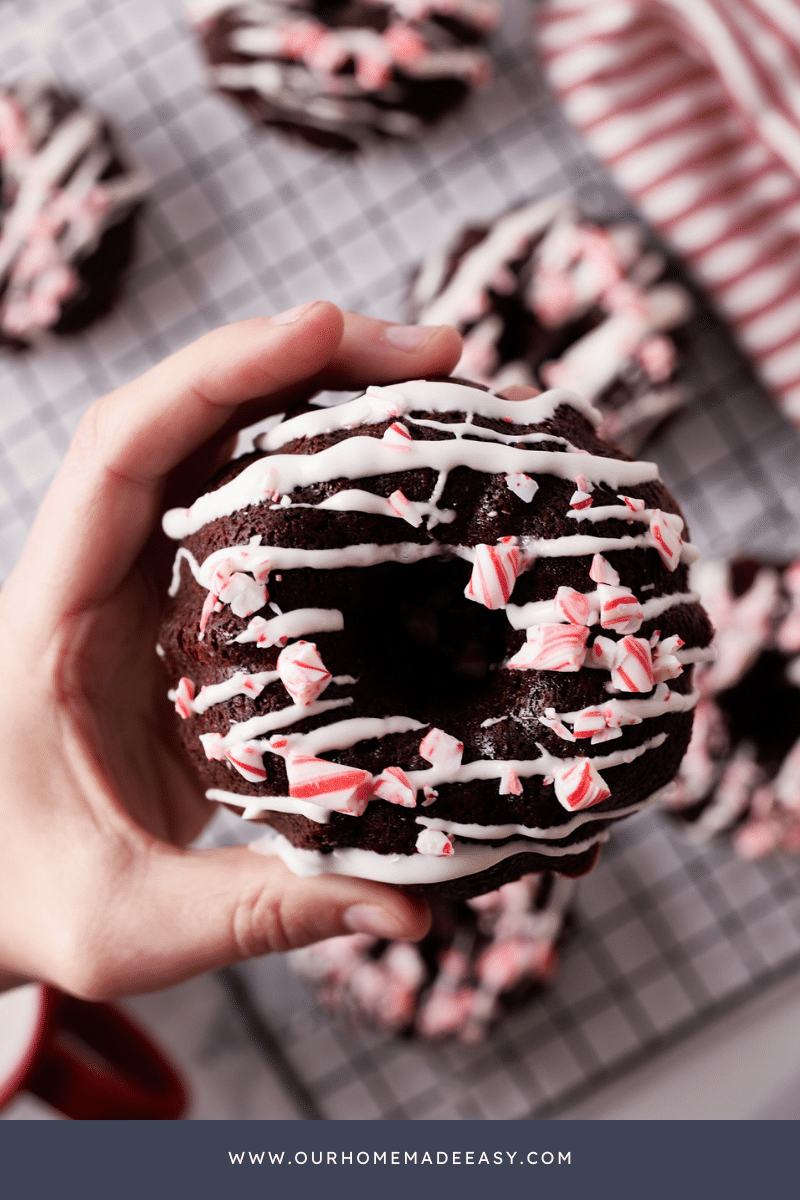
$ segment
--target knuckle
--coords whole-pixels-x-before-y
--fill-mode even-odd
[[[281,952],[291,948],[293,944],[286,930],[281,909],[280,898],[271,888],[254,887],[241,897],[234,911],[232,926],[233,941],[241,958],[251,958],[271,952]]]

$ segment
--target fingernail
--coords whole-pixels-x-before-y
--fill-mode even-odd
[[[352,932],[369,934],[377,937],[388,938],[395,938],[402,935],[402,930],[397,920],[387,911],[374,906],[360,904],[349,907],[344,913],[342,919],[346,928]]]
[[[434,327],[414,325],[388,325],[384,332],[384,338],[394,348],[410,352],[419,349],[430,337]]]
[[[318,301],[311,301],[294,307],[281,313],[274,315],[270,318],[272,323],[278,325],[285,325],[293,323],[302,318]]]

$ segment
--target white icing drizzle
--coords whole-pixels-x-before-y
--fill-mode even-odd
[[[690,711],[696,707],[700,696],[698,690],[685,694],[668,689],[666,684],[662,683],[656,689],[653,696],[645,698],[634,697],[623,699],[613,698],[587,708],[567,713],[555,713],[551,720],[573,723],[586,714],[601,708],[605,714],[608,710],[612,715],[612,724],[614,728],[641,722],[667,714]],[[560,736],[563,736],[556,727],[554,731]]]
[[[675,787],[669,783],[641,801],[621,808],[602,811],[591,809],[576,813],[564,824],[543,828],[510,823],[491,825],[482,825],[474,823],[461,823],[433,817],[417,816],[415,820],[417,824],[461,838],[472,840],[494,840],[514,836],[546,841],[561,840],[586,823],[601,820],[617,820],[640,811],[662,799]]]
[[[536,624],[560,622],[564,620],[563,615],[556,609],[554,600],[533,601],[521,606],[509,603],[505,610],[510,624],[514,629],[521,630]],[[698,597],[695,592],[676,593],[640,601],[643,622],[656,618],[672,607],[697,603]],[[593,611],[588,620],[589,625],[599,622],[600,592],[596,590],[584,594]]]
[[[483,846],[467,842],[456,842],[453,855],[448,856],[385,854],[354,848],[338,848],[328,854],[318,851],[297,848],[274,830],[250,845],[249,849],[261,854],[279,856],[294,874],[303,877],[326,875],[344,875],[391,883],[400,886],[422,883],[437,883],[479,873],[517,854],[534,853],[556,858],[580,854],[608,840],[607,832],[600,832],[582,842],[566,846],[541,844],[534,847],[528,839],[515,839],[498,847]]]
[[[351,429],[409,415],[415,411],[446,413],[463,412],[469,416],[507,421],[518,426],[539,424],[553,417],[561,404],[574,408],[596,427],[600,420],[597,410],[574,391],[554,388],[526,400],[510,401],[483,390],[450,381],[443,385],[441,381],[414,380],[385,386],[371,385],[364,395],[343,404],[313,410],[281,423],[256,439],[257,448],[274,452],[295,438],[311,438],[344,429]],[[477,427],[469,430],[479,436],[493,432]],[[459,427],[444,425],[449,430]]]
[[[299,721],[330,710],[350,705],[353,701],[351,697],[332,700],[318,700],[306,705],[296,704],[283,709],[252,717],[244,722],[232,722],[228,733],[222,738],[222,747],[231,748],[259,737],[265,733],[284,728]],[[264,742],[263,749],[269,748],[269,744]],[[263,745],[256,742],[260,750]]]
[[[265,647],[274,646],[289,638],[301,637],[310,633],[341,631],[344,626],[343,615],[338,609],[300,608],[265,621],[260,630],[246,630],[232,640],[238,643],[258,642]]]
[[[402,513],[392,506],[389,499],[358,489],[346,489],[331,496],[316,504],[295,503],[271,505],[271,509],[317,509],[344,512],[355,512],[372,513],[396,519],[404,519]],[[436,504],[427,501],[414,501],[413,508],[420,516],[435,517],[436,523],[451,524],[457,515],[454,510],[439,509]]]

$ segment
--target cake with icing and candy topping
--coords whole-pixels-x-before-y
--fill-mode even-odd
[[[692,664],[709,656],[710,626],[687,582],[687,565],[695,556],[676,505],[651,464],[634,461],[596,436],[596,410],[572,393],[555,390],[518,402],[458,380],[419,380],[370,389],[354,401],[290,418],[259,439],[260,449],[230,464],[191,506],[166,513],[164,530],[180,542],[160,644],[182,737],[209,797],[273,828],[268,845],[298,874],[334,872],[384,880],[459,897],[478,895],[529,872],[581,873],[592,867],[610,822],[643,808],[669,785],[689,741],[694,703]]]
[[[190,0],[187,10],[201,37],[214,86],[240,103],[257,123],[281,128],[325,149],[353,150],[369,139],[411,138],[461,103],[472,90],[490,79],[490,63],[482,44],[499,19],[499,0],[243,0]]]
[[[293,969],[316,984],[323,1004],[356,1024],[367,1022],[390,1032],[437,1041],[448,1037],[469,1043],[481,1041],[495,1021],[552,983],[558,973],[558,947],[568,931],[571,904],[576,885],[574,881],[551,873],[524,876],[486,895],[460,902],[433,901],[431,931],[418,945],[357,934],[329,939],[291,954]]]
[[[464,350],[456,373],[502,389],[512,384],[571,387],[594,402],[603,416],[600,434],[634,454],[655,427],[686,400],[686,389],[674,379],[679,354],[670,331],[688,317],[691,305],[685,288],[664,280],[665,258],[647,247],[643,227],[627,220],[601,226],[585,219],[564,196],[555,196],[520,206],[491,223],[467,228],[450,247],[430,254],[414,278],[410,298],[410,318],[422,324],[453,324],[464,335]]]
[[[0,92],[0,344],[22,347],[40,339],[46,331],[74,333],[108,310],[115,299],[121,274],[132,256],[134,211],[148,186],[143,176],[124,167],[107,123],[57,86],[39,79],[28,79]]]
[[[749,859],[760,858],[779,850],[800,854],[800,562],[778,563],[741,558],[730,562],[697,564],[692,577],[715,626],[716,661],[698,667],[696,683],[700,696],[692,740],[678,778],[678,790],[668,799],[668,808],[701,841],[721,834],[731,836],[738,853]]]

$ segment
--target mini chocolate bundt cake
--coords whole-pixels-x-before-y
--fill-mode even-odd
[[[466,228],[450,248],[430,254],[414,278],[409,303],[411,319],[423,324],[451,323],[464,335],[464,350],[456,374],[488,383],[497,390],[512,384],[569,387],[592,401],[603,414],[599,434],[634,454],[656,426],[686,400],[686,389],[673,379],[679,354],[670,331],[688,317],[691,306],[688,292],[676,283],[660,281],[665,269],[664,257],[646,247],[643,227],[629,221],[600,226],[587,220],[561,195],[530,203],[506,213],[491,224]]]
[[[0,91],[0,344],[22,349],[51,330],[59,334],[77,332],[108,311],[116,297],[121,275],[132,257],[135,211],[148,185],[144,177],[124,167],[108,125],[60,87],[37,79],[24,79],[11,88]]]
[[[500,17],[497,0],[250,0],[246,3],[232,3],[228,0],[191,0],[187,8],[203,44],[214,86],[243,106],[256,123],[279,128],[321,148],[352,151],[371,139],[411,138],[459,105],[473,89],[487,82],[492,71],[483,44]]]
[[[705,658],[712,631],[685,578],[695,551],[682,537],[683,520],[652,464],[635,462],[596,436],[596,411],[571,393],[555,390],[518,402],[462,382],[420,380],[371,388],[355,401],[293,417],[260,438],[261,449],[230,464],[189,508],[167,512],[163,527],[180,542],[160,641],[184,743],[208,796],[272,827],[270,846],[299,874],[334,872],[378,879],[461,898],[479,895],[530,872],[583,873],[593,865],[610,822],[642,808],[672,781],[689,740],[693,711],[692,664]]]
[[[321,1002],[357,1026],[366,1023],[396,1034],[437,1041],[450,1036],[466,1043],[478,1043],[505,1013],[517,1009],[554,981],[558,972],[558,947],[569,931],[571,904],[576,885],[575,881],[550,873],[527,875],[488,894],[465,901],[435,900],[432,906],[433,921],[430,933],[418,944],[357,934],[329,939],[292,953],[292,964],[297,973],[317,984]]]
[[[700,840],[723,834],[730,835],[739,854],[746,858],[761,858],[777,850],[800,853],[800,561],[780,564],[743,558],[728,562],[698,564],[691,578],[710,614],[715,628],[716,661],[700,666],[695,679],[700,695],[692,740],[678,777],[678,790],[666,799],[667,809]]]

